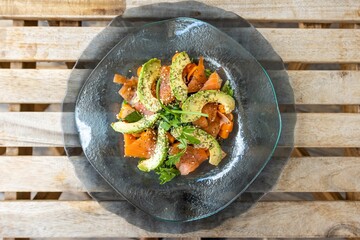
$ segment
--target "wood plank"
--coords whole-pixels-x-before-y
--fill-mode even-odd
[[[80,55],[82,51],[89,43],[103,28],[97,27],[76,28],[72,27],[51,28],[47,27],[26,27],[8,28],[4,27],[0,29],[0,36],[4,36],[0,44],[0,61],[69,61],[67,62],[75,61]],[[259,30],[272,45],[285,62],[324,63],[345,63],[360,62],[360,29],[271,29],[264,28]]]
[[[13,202],[0,201],[0,226],[1,224],[0,234],[6,237],[10,236],[15,237],[120,237],[234,237],[314,237],[355,237],[360,236],[359,226],[360,222],[360,211],[359,202],[261,202],[242,215],[236,215],[230,211],[236,212],[237,203],[230,206],[225,210],[227,215],[232,216],[211,228],[205,227],[214,222],[204,221],[184,224],[174,223],[156,222],[131,207],[125,202],[116,202],[124,217],[119,216],[107,211],[94,201],[74,201],[70,202],[62,201],[31,201]],[[131,224],[127,220],[135,221],[136,217],[139,225],[147,223],[147,230]],[[102,202],[103,207],[109,207],[110,202]],[[143,223],[138,219],[144,219]],[[61,231],[58,230],[61,225]]]
[[[215,0],[210,1],[200,0],[200,2],[206,3],[211,6],[222,8],[229,11],[232,11],[249,20],[258,21],[283,21],[288,22],[292,21],[309,22],[334,22],[338,21],[345,22],[350,22],[359,21],[359,3],[355,0],[342,1],[330,0],[326,1],[326,3],[308,0],[303,1],[299,0],[274,0],[271,3],[265,0],[256,0],[252,1],[240,0],[236,1],[224,0],[223,1]],[[51,3],[41,3],[35,0],[29,0],[20,2],[13,0],[1,1],[0,8],[0,17],[6,19],[48,19],[61,20],[65,19],[76,20],[93,19],[101,20],[105,19],[109,20],[120,14],[126,9],[152,3],[162,2],[158,0],[147,1],[123,0],[113,0],[109,1],[99,0],[92,0],[88,1],[78,0],[63,1],[59,0],[51,1]]]
[[[348,113],[298,113],[295,129],[295,135],[294,142],[296,147],[335,147],[339,148],[344,147],[358,147],[360,144],[360,132],[358,129],[360,122],[360,115]],[[0,125],[0,145],[5,146],[31,146],[36,147],[63,146],[63,134],[61,126],[61,121],[62,113],[54,112],[24,112],[14,113],[0,112],[0,120],[3,124]],[[281,146],[287,143],[292,135],[289,129],[285,129],[279,143]],[[72,113],[65,116],[69,125],[73,124],[72,119]],[[70,144],[76,146],[78,144],[75,138],[71,138]],[[75,132],[65,132],[71,137]],[[282,114],[285,121],[288,116],[287,114]]]
[[[360,77],[360,72],[350,71],[289,71],[290,82],[294,92],[295,103],[298,104],[360,104],[360,85],[359,81]]]
[[[11,69],[0,69],[0,84],[2,87],[0,90],[0,103],[62,103],[64,97],[66,92],[66,83],[72,71],[65,69],[23,69],[19,70]],[[360,104],[360,72],[356,71],[288,71],[290,83],[294,91],[295,104]],[[90,70],[77,70],[73,74],[74,82],[79,79]],[[289,100],[283,97],[287,94],[279,91],[277,93],[280,103],[284,104],[289,103]],[[273,83],[276,84],[276,78]],[[26,81],[23,80],[26,76]]]
[[[360,132],[356,133],[359,125],[360,118],[359,114],[341,114],[323,113],[325,114],[317,113],[297,114],[297,122],[295,128],[295,137],[294,141],[295,147],[335,147],[339,148],[344,147],[356,147],[360,145],[360,141],[354,140],[354,138],[360,139]],[[288,132],[283,132],[285,141],[286,143],[288,136]]]
[[[67,85],[67,81],[71,74],[71,70],[63,69],[50,69],[52,70],[44,69],[24,69],[18,70],[0,69],[0,84],[2,87],[0,90],[0,102],[7,103],[62,103],[66,93]],[[79,77],[89,71],[87,70],[79,70]]]
[[[0,145],[9,146],[21,146],[44,147],[50,147],[63,146],[63,134],[61,122],[62,113],[56,112],[26,112],[12,113],[0,112],[0,118],[2,123],[0,126],[1,137]],[[74,115],[69,115],[69,124],[73,124],[70,119]],[[66,134],[74,134],[72,131]],[[76,141],[73,145],[79,145]]]
[[[44,192],[103,192],[109,190],[101,180],[91,176],[95,176],[94,171],[85,158],[80,157],[76,159],[70,160],[66,157],[60,156],[23,156],[11,157],[0,157],[0,192],[4,191],[11,192],[19,191]],[[274,192],[360,192],[360,157],[302,157],[300,158],[291,158],[286,165],[277,184],[271,191]],[[261,186],[254,186],[248,191],[255,192],[260,192],[264,190]]]

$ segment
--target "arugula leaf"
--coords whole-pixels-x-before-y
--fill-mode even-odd
[[[224,84],[222,88],[221,87],[221,91],[233,97],[234,91],[231,87],[229,81],[227,80]]]
[[[212,74],[212,71],[209,69],[205,69],[205,74],[207,78]]]
[[[130,123],[136,122],[143,118],[143,116],[137,111],[133,111],[133,112],[127,115],[124,119],[126,121]]]
[[[160,124],[161,127],[167,131],[171,128],[171,126],[168,122],[164,121],[163,120]]]
[[[155,169],[156,174],[160,175],[159,176],[160,184],[165,184],[165,183],[170,181],[175,177],[178,175],[180,175],[180,172],[174,167],[169,168],[163,167],[157,167],[159,168]]]
[[[194,127],[186,126],[182,128],[182,132],[186,134],[191,134],[195,131]]]
[[[180,138],[184,138],[187,142],[189,144],[199,144],[200,142],[200,140],[196,138],[193,134],[195,130],[195,128],[194,127],[186,126],[184,128],[183,126],[182,134],[181,132]]]
[[[200,140],[195,137],[194,136],[185,134],[184,136],[190,145],[191,144],[200,144]]]
[[[177,139],[181,142],[180,143],[178,146],[179,149],[185,149],[187,146],[187,141],[183,138],[182,138]]]
[[[186,150],[186,148],[182,149],[179,153],[173,155],[169,155],[168,158],[168,160],[164,162],[167,166],[171,166],[175,165],[180,161],[181,157],[185,154]]]

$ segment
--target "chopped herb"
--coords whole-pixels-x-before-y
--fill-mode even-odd
[[[133,112],[126,116],[124,119],[126,122],[131,123],[136,122],[143,118],[143,116],[137,111],[133,111]]]
[[[174,167],[166,168],[168,167],[157,167],[159,168],[155,169],[156,174],[160,175],[159,176],[160,184],[163,184],[170,181],[175,177],[180,174],[179,170],[178,170]]]
[[[122,103],[124,104],[128,104],[128,101],[124,99]]]
[[[222,88],[221,87],[221,91],[231,96],[232,97],[233,97],[234,91],[231,87],[229,81],[226,81]]]
[[[205,74],[207,78],[212,74],[212,71],[209,69],[205,69]]]

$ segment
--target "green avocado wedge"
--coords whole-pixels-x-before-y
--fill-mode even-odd
[[[209,163],[213,165],[217,166],[225,156],[225,154],[222,150],[217,140],[212,136],[203,130],[200,129],[195,127],[191,127],[195,130],[193,130],[193,136],[199,140],[200,142],[199,144],[195,144],[194,147],[199,148],[206,148],[208,149],[210,154]],[[183,129],[181,127],[179,128],[174,128],[171,130],[171,134],[176,138],[180,136]],[[186,127],[189,129],[190,127]]]
[[[168,150],[169,143],[168,142],[168,138],[166,132],[166,131],[160,124],[158,128],[157,139],[156,145],[154,153],[151,157],[151,158],[141,161],[138,165],[138,167],[141,171],[148,172],[155,169],[163,163],[163,162],[166,158]]]
[[[146,129],[151,127],[157,120],[160,116],[160,114],[155,114],[147,116],[146,116],[136,122],[129,123],[121,121],[115,122],[116,123],[111,123],[111,127],[117,132],[126,133],[136,133],[144,131]]]
[[[148,61],[144,64],[142,66],[139,77],[137,87],[137,95],[139,98],[140,102],[144,105],[146,109],[150,111],[155,112],[159,111],[161,109],[161,105],[156,97],[153,96],[152,93],[151,89],[155,81],[157,81],[160,76],[161,62],[159,59],[153,58]]]
[[[190,59],[186,52],[181,52],[176,55],[173,58],[170,70],[170,84],[171,90],[176,99],[182,102],[186,100],[188,92],[187,87],[182,77],[182,73],[184,69],[187,64],[191,63]]]
[[[185,112],[201,112],[203,107],[208,103],[215,102],[219,103],[223,105],[226,113],[228,113],[232,112],[235,108],[235,100],[229,95],[223,92],[216,90],[206,90],[204,91],[200,91],[192,95],[188,98],[186,100],[183,104],[181,109]],[[195,121],[201,117],[199,115],[191,114],[182,114],[181,117],[181,122],[191,122]]]

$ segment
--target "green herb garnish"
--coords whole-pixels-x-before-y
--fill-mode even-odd
[[[169,155],[167,161],[165,161],[165,165],[170,167],[175,165],[179,162],[181,157],[185,154],[186,150],[186,148],[182,149],[179,153],[173,155]]]
[[[229,81],[227,80],[224,84],[222,88],[221,87],[221,91],[231,96],[232,98],[234,94],[234,91],[231,87]]]
[[[155,169],[156,174],[160,175],[159,176],[160,184],[163,184],[170,181],[175,177],[180,174],[179,170],[178,170],[174,167],[157,167],[159,168]]]
[[[212,74],[212,71],[209,69],[205,69],[205,74],[207,78]]]
[[[126,116],[124,119],[126,122],[131,123],[136,122],[143,118],[143,116],[137,111],[133,111],[133,112]]]

